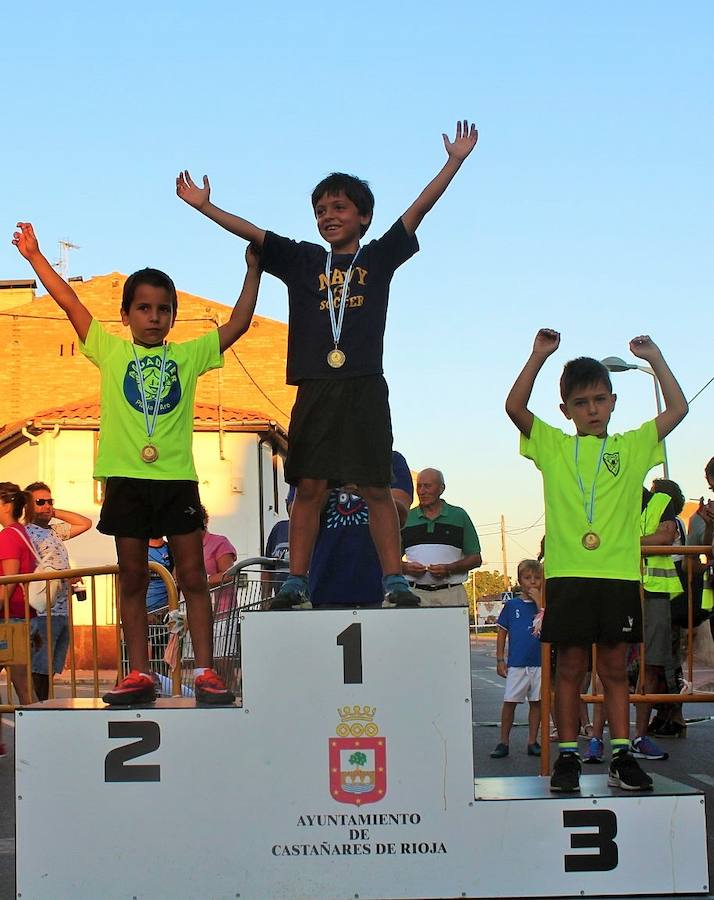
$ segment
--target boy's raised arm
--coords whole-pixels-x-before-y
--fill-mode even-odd
[[[210,184],[207,176],[203,175],[203,187],[196,186],[187,170],[179,173],[176,179],[176,190],[177,196],[228,231],[261,248],[265,237],[265,231],[247,220],[219,208],[210,202]]]
[[[560,333],[551,329],[544,328],[539,330],[535,338],[532,352],[524,367],[515,382],[506,400],[505,408],[508,415],[522,434],[530,438],[534,417],[528,406],[535,380],[546,359],[558,348],[560,340]]]
[[[663,440],[683,419],[687,415],[689,407],[681,388],[663,357],[659,348],[648,335],[641,335],[632,339],[630,343],[630,351],[637,357],[648,361],[660,385],[665,405],[665,410],[655,418],[659,440]]]
[[[402,221],[406,230],[410,234],[414,234],[424,217],[432,208],[442,195],[461,166],[463,162],[476,145],[478,138],[478,132],[475,125],[463,119],[463,126],[461,121],[457,122],[455,139],[452,143],[446,134],[442,134],[448,157],[447,162],[436,176],[426,187],[402,216]]]
[[[244,334],[250,324],[256,305],[261,275],[260,262],[260,256],[253,244],[249,244],[246,250],[246,257],[247,269],[242,290],[230,316],[229,320],[218,328],[220,350],[221,354]]]
[[[81,341],[85,341],[92,319],[91,313],[81,302],[74,291],[61,277],[42,254],[31,223],[20,222],[16,225],[21,230],[14,232],[12,242],[24,258],[28,260],[41,282],[57,304],[66,314]]]

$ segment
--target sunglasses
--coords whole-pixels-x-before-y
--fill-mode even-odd
[[[49,504],[50,506],[54,506],[54,500],[51,498],[46,499],[35,499],[34,502],[35,505],[41,507],[45,505],[45,504]]]

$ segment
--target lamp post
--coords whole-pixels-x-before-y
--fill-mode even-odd
[[[656,405],[658,416],[662,411],[662,403],[660,389],[657,377],[654,371],[651,367],[629,363],[619,357],[611,356],[601,360],[602,364],[612,373],[637,370],[647,373],[653,377]],[[669,472],[666,446],[663,439],[663,473],[665,478],[669,479]]]

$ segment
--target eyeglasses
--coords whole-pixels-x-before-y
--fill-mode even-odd
[[[39,498],[34,500],[34,505],[41,507],[45,505],[45,504],[49,504],[50,506],[54,506],[54,500],[51,498]]]

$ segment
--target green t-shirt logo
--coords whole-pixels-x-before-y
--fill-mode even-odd
[[[144,357],[140,360],[143,383],[147,401],[149,416],[153,415],[155,402],[159,401],[158,415],[162,415],[174,410],[181,398],[181,388],[178,371],[178,367],[175,361],[167,359],[162,388],[162,396],[157,398],[162,356],[158,354]],[[128,364],[123,384],[124,395],[127,401],[134,409],[142,410],[141,394],[138,385],[138,376],[135,363],[132,359]]]
[[[620,455],[618,451],[613,453],[605,453],[603,456],[603,460],[607,468],[613,476],[617,476],[620,470]]]

